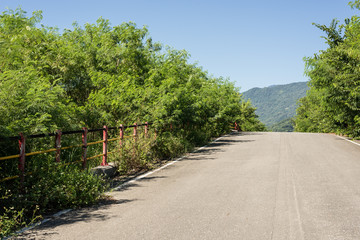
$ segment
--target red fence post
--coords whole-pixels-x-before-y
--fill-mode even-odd
[[[145,122],[145,131],[144,129],[145,133],[145,139],[147,137],[148,129],[148,122]]]
[[[20,133],[19,146],[19,159],[18,168],[20,172],[20,180],[21,186],[23,185],[25,173],[25,138],[23,134],[24,133]]]
[[[103,166],[104,166],[108,165],[107,160],[107,151],[108,135],[108,127],[106,126],[102,127],[104,128],[103,133],[103,160],[101,164]]]
[[[134,134],[134,139],[136,142],[137,132],[137,123],[134,123],[134,129],[133,136]]]
[[[123,124],[120,124],[120,136],[119,145],[122,146],[122,143],[124,132]]]
[[[83,147],[82,160],[82,168],[84,169],[86,168],[87,160],[87,137],[88,129],[85,127],[83,127],[82,140],[82,145],[83,143],[82,149]]]
[[[62,133],[61,130],[57,130],[55,136],[55,143],[56,153],[55,160],[56,162],[60,162],[61,145],[61,137]]]

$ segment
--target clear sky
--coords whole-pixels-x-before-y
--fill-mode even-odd
[[[308,80],[303,74],[304,68],[303,57],[310,56],[322,49],[326,49],[321,31],[311,24],[314,22],[328,25],[334,17],[342,22],[346,18],[358,14],[358,10],[352,10],[348,5],[349,0],[259,0],[255,1],[233,0],[138,0],[134,1],[128,0],[70,0],[53,1],[49,0],[0,0],[0,12],[5,11],[6,7],[13,9],[19,6],[30,14],[36,10],[43,10],[43,24],[49,26],[72,29],[72,24],[75,20],[81,25],[88,23],[94,23],[100,16],[111,21],[112,26],[118,25],[124,22],[133,21],[140,27],[146,24],[153,40],[180,50],[185,48],[191,55],[191,62],[196,62],[215,77],[227,77],[244,91],[254,87],[263,87],[276,84],[283,84]]]

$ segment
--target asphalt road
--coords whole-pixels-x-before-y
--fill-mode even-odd
[[[102,206],[73,211],[22,234],[22,238],[49,239],[205,239],[327,239],[360,239],[360,146],[348,142],[333,135],[293,133],[242,133],[225,137],[196,153],[146,177],[111,193],[114,199],[111,203]]]

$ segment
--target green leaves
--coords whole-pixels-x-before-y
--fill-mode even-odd
[[[124,161],[130,160],[129,167],[144,166],[151,157],[173,157],[230,130],[230,124],[236,121],[241,125],[242,130],[263,130],[264,126],[258,120],[250,103],[243,100],[234,84],[225,79],[211,77],[197,65],[189,63],[189,53],[168,47],[163,51],[161,43],[153,43],[146,27],[139,28],[131,22],[112,27],[109,21],[101,18],[94,24],[86,24],[83,28],[75,23],[73,29],[59,33],[56,28],[38,26],[42,17],[40,12],[34,12],[31,17],[26,17],[26,11],[18,9],[3,12],[0,16],[0,136],[13,136],[22,131],[25,135],[52,132],[58,129],[65,131],[83,127],[98,128],[103,125],[114,126],[121,124],[129,125],[135,122],[153,122],[152,128],[156,128],[158,132],[156,143],[146,146],[147,152],[138,145],[137,155],[129,152],[123,154]],[[26,168],[34,174],[26,177],[26,195],[19,194],[17,199],[6,202],[10,206],[18,204],[19,209],[31,209],[34,202],[38,202],[41,210],[81,206],[95,202],[101,195],[105,188],[102,180],[76,168],[53,166],[53,158],[49,153],[27,159]],[[27,141],[26,150],[31,152],[33,148],[49,149],[53,147],[53,140],[50,144],[47,139],[39,139],[33,142]],[[18,154],[18,145],[2,142],[0,148],[0,154],[5,155]],[[80,160],[81,148],[69,152],[62,152],[62,161],[69,162]],[[17,173],[17,165],[6,161],[2,166],[2,173]],[[61,141],[68,142],[67,146],[79,144],[75,138],[71,135]],[[133,158],[138,161],[134,166],[130,164]],[[16,211],[11,214],[16,218]]]
[[[181,126],[191,124],[193,129],[200,132],[206,127],[213,126],[206,135],[217,135],[226,130],[229,123],[241,118],[243,122],[248,120],[242,115],[252,107],[242,105],[242,99],[234,85],[226,80],[212,78],[198,66],[188,63],[189,54],[184,50],[177,50],[167,47],[165,51],[161,50],[161,44],[152,42],[146,27],[140,28],[131,22],[112,27],[109,21],[101,18],[94,24],[85,24],[84,28],[76,24],[73,30],[66,30],[60,35],[55,28],[37,28],[36,24],[41,20],[41,12],[36,12],[28,19],[22,9],[12,11],[5,12],[0,17],[0,68],[3,74],[0,73],[1,95],[11,96],[10,100],[3,103],[0,111],[9,118],[1,123],[8,133],[16,134],[18,130],[30,133],[52,131],[57,128],[68,129],[85,122],[87,126],[94,127],[105,124],[115,125],[120,122],[131,124],[135,121],[151,121],[161,128],[170,124]],[[256,116],[248,114],[249,119]]]
[[[344,25],[337,27],[338,21],[333,20],[329,27],[322,25],[315,25],[327,34],[326,40],[329,46],[327,50],[321,52],[314,57],[305,59],[306,65],[306,74],[311,78],[309,85],[311,89],[305,98],[301,100],[298,110],[298,115],[296,119],[296,130],[303,131],[336,132],[350,135],[355,137],[359,137],[358,125],[357,120],[359,116],[360,98],[359,92],[360,78],[360,23],[358,17],[354,16],[350,20],[346,20]],[[354,1],[351,5],[356,6],[359,1]],[[344,34],[341,33],[344,29]]]
[[[5,127],[5,133],[14,134],[22,131],[28,134],[32,133],[47,132],[51,132],[60,127],[66,127],[70,128],[71,118],[69,119],[73,112],[72,105],[67,99],[63,89],[59,86],[52,86],[47,79],[40,77],[34,69],[30,68],[20,70],[6,71],[0,75],[0,84],[1,88],[0,95],[0,114],[5,117],[0,120],[1,126]]]

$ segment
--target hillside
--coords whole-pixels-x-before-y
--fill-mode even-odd
[[[277,125],[281,122],[285,120],[289,119],[295,116],[296,112],[297,102],[298,99],[305,96],[308,89],[307,82],[297,82],[293,83],[284,85],[274,85],[269,87],[261,88],[254,88],[247,91],[243,93],[244,99],[250,99],[253,105],[257,108],[256,113],[261,121],[271,130],[273,125]],[[280,131],[277,127],[274,131]]]

